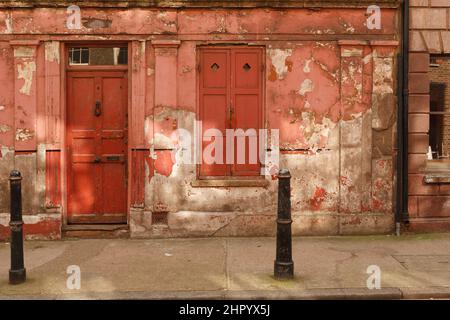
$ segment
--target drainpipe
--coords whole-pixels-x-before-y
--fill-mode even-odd
[[[409,53],[409,0],[403,0],[401,7],[402,25],[402,43],[398,61],[398,88],[397,92],[398,96],[397,121],[397,169],[396,208],[395,216],[396,228],[396,235],[399,236],[402,222],[408,221],[408,93]]]

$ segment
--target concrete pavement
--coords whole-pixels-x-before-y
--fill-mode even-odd
[[[0,243],[0,298],[7,299],[28,298],[51,299],[107,299],[111,298],[124,299],[253,299],[318,299],[349,298],[359,299],[450,298],[450,234],[407,236],[321,237],[293,238],[293,255],[295,266],[295,279],[288,281],[277,281],[272,277],[275,252],[275,238],[229,238],[134,240],[121,239],[46,241],[26,241],[25,246],[25,260],[27,271],[27,283],[10,287],[8,283],[9,258],[10,248],[9,243]],[[81,288],[77,290],[68,290],[66,283],[68,276],[66,268],[71,265],[78,265],[81,271]],[[366,272],[369,265],[379,266],[381,271],[381,289],[368,290],[366,283],[369,276]]]

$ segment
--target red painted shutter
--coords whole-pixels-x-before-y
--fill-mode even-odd
[[[260,174],[258,135],[262,120],[262,75],[261,71],[262,59],[262,50],[258,48],[207,48],[200,51],[199,91],[200,115],[202,121],[202,132],[204,139],[209,137],[208,130],[213,128],[221,131],[223,136],[223,163],[207,164],[204,160],[200,167],[200,177],[217,176],[256,176]],[[238,164],[238,139],[234,138],[234,164],[226,164],[227,145],[226,140],[226,129],[242,129],[241,136],[249,133],[247,129],[254,129],[253,138],[256,143],[257,152],[256,157],[256,163],[250,163],[249,147],[250,137],[246,136],[243,150],[245,159],[243,164]],[[208,139],[203,144],[203,151],[212,141]]]
[[[228,126],[227,109],[229,98],[229,84],[230,70],[229,66],[230,62],[230,55],[229,50],[223,50],[205,49],[201,51],[200,78],[200,118],[202,122],[202,137],[209,137],[208,132],[209,129],[217,129],[221,131],[223,136],[222,142],[224,150],[223,153],[223,164],[207,164],[203,157],[203,162],[200,168],[200,176],[228,176],[228,169],[225,160],[225,134]],[[203,150],[212,142],[210,141],[203,141]]]
[[[258,136],[262,121],[261,102],[262,90],[261,67],[262,63],[261,50],[256,48],[248,49],[237,48],[232,50],[232,66],[231,105],[233,110],[232,115],[232,125],[233,129],[242,129],[241,133],[236,135],[245,138],[245,143],[244,150],[238,150],[238,146],[237,142],[238,138],[235,138],[234,156],[235,160],[232,166],[232,175],[241,176],[255,176],[260,175],[259,150]],[[239,151],[246,155],[244,164],[239,164],[237,156]],[[252,140],[257,153],[253,152],[252,158],[249,153]],[[254,132],[246,131],[249,129]]]

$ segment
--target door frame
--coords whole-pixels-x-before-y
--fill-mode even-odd
[[[127,41],[85,41],[83,42],[77,41],[71,42],[61,42],[60,54],[61,82],[61,101],[62,105],[61,110],[60,121],[61,147],[60,145],[61,155],[60,161],[61,165],[61,205],[62,225],[63,227],[68,225],[68,203],[67,182],[68,166],[66,146],[67,138],[67,101],[68,97],[67,90],[68,80],[67,73],[70,71],[125,71],[127,76],[128,83],[127,90],[127,124],[128,128],[127,133],[127,141],[130,142],[131,114],[131,78],[130,74],[132,59],[131,49],[132,50],[131,42]],[[113,66],[69,66],[68,56],[69,48],[78,46],[89,47],[111,47],[118,46],[127,47],[127,53],[128,61],[127,65]],[[126,152],[127,156],[126,171],[127,178],[126,215],[127,226],[129,225],[130,209],[131,179],[131,151],[130,143],[128,143]]]

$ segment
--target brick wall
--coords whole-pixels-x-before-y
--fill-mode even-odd
[[[423,169],[426,163],[426,154],[429,142],[430,82],[432,76],[430,72],[430,54],[445,54],[450,53],[450,0],[410,0],[410,37],[409,90],[409,125],[408,132],[409,139],[408,144],[409,170],[409,201],[410,229],[420,231],[433,230],[450,231],[450,184],[425,184],[423,180],[424,176]]]

